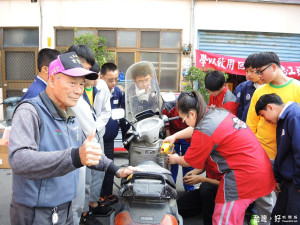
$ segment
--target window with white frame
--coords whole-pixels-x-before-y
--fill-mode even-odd
[[[155,67],[161,90],[166,91],[179,91],[179,83],[181,66],[181,40],[182,32],[181,30],[163,29],[137,29],[97,28],[89,29],[81,28],[76,29],[76,32],[70,28],[62,29],[64,28],[56,28],[56,48],[58,49],[65,48],[73,43],[74,35],[88,33],[93,33],[96,35],[103,36],[107,41],[108,50],[115,54],[115,62],[121,71],[125,73],[129,66],[140,61],[149,61],[153,63]]]

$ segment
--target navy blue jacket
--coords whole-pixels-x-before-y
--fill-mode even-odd
[[[46,83],[41,80],[41,79],[37,77],[39,76],[35,76],[35,78],[33,82],[30,86],[25,94],[23,95],[22,100],[27,99],[33,98],[37,96],[43,91],[45,90],[47,85],[46,84]]]
[[[291,103],[283,112],[278,121],[276,130],[277,148],[277,153],[274,164],[274,173],[277,184],[284,180],[292,181],[296,188],[296,189],[300,190],[300,134],[299,130],[300,124],[300,108],[298,103]]]
[[[117,120],[113,120],[111,117],[106,125],[106,131],[104,136],[103,137],[104,142],[109,142],[114,140],[118,134],[119,128],[119,123]],[[121,104],[124,105],[122,102],[122,92],[119,87],[115,86],[114,89],[114,91],[110,100],[111,105],[111,109],[121,108]]]
[[[250,105],[253,94],[256,89],[253,82],[251,80],[243,82],[237,86],[234,92],[234,94],[237,98],[239,102],[237,117],[243,121],[246,122],[248,110]]]

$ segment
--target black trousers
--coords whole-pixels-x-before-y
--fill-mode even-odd
[[[101,193],[101,197],[107,196],[111,195],[113,190],[113,186],[114,174],[107,172],[106,171],[105,176],[103,182]],[[112,160],[114,160],[114,141],[106,142],[104,140],[104,152],[107,157]]]
[[[210,183],[202,183],[199,189],[195,189],[191,191],[185,192],[177,199],[178,210],[180,215],[183,217],[187,217],[194,216],[201,213],[203,214],[203,221],[204,225],[211,225],[212,223],[212,216],[214,211],[215,201],[216,193],[217,195],[218,186]]]
[[[280,186],[281,190],[281,191],[278,195],[277,200],[272,212],[271,219],[271,224],[286,224],[299,225],[300,223],[300,193],[296,188],[292,181],[283,181]]]

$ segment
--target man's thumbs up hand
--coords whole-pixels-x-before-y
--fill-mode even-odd
[[[89,142],[93,142],[94,136],[95,138],[95,132],[97,131],[93,130],[89,135],[87,138],[87,139]]]
[[[102,150],[100,144],[98,143],[93,142],[93,140],[95,136],[95,131],[96,130],[92,131],[79,149],[79,153],[80,159],[82,164],[87,166],[98,165],[100,158],[101,160]]]

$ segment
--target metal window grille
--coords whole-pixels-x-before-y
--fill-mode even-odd
[[[25,94],[20,90],[21,91],[17,90],[6,90],[6,98],[17,96],[21,97]]]
[[[33,80],[36,72],[35,67],[35,53],[34,51],[30,52],[15,51],[11,52],[5,52],[5,79],[8,80]]]

